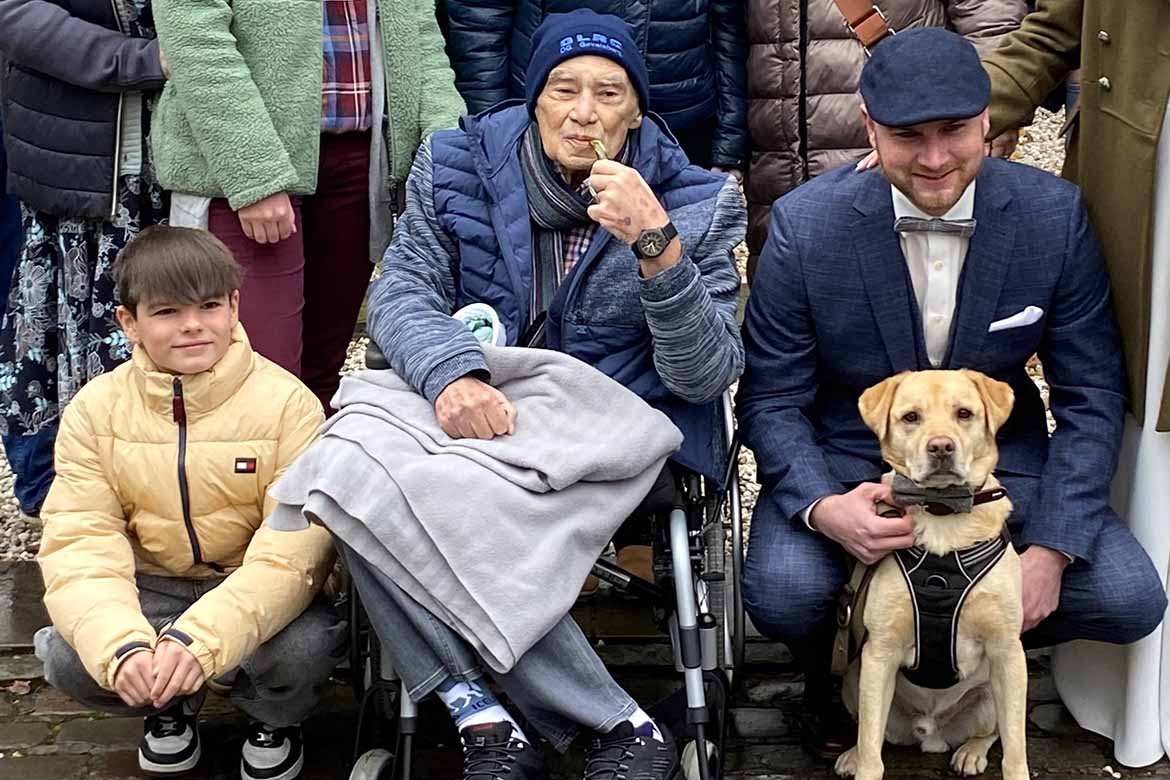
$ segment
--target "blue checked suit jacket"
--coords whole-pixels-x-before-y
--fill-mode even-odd
[[[978,223],[965,261],[948,351],[941,369],[971,368],[1012,385],[1016,398],[1013,413],[998,435],[1000,476],[1028,487],[1029,496],[1014,496],[1017,514],[1026,510],[1017,544],[1040,544],[1088,560],[1100,525],[1109,515],[1109,485],[1117,463],[1125,404],[1123,362],[1102,256],[1077,187],[1029,166],[988,158],[977,177],[974,215]],[[772,209],[770,235],[759,262],[743,327],[747,361],[736,404],[745,443],[756,452],[759,480],[784,517],[794,517],[817,498],[842,491],[842,485],[877,478],[884,470],[876,439],[859,417],[856,400],[864,389],[900,371],[930,369],[917,304],[897,233],[889,183],[878,170],[858,174],[847,166],[816,179],[778,200]],[[1049,438],[1041,396],[1024,369],[1033,352],[1042,359],[1057,429]],[[1045,311],[1034,325],[988,333],[990,323],[1017,314],[1032,305]]]

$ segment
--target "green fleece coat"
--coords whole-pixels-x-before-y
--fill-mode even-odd
[[[323,45],[322,0],[155,0],[153,7],[160,44],[172,72],[152,120],[152,145],[159,181],[169,190],[224,199],[236,210],[276,193],[309,194],[316,190],[320,131]],[[412,156],[424,136],[435,130],[455,125],[465,106],[456,90],[431,0],[370,0],[369,7],[376,10],[380,38],[373,42],[383,64],[388,161],[380,182],[370,184],[384,192],[406,179]]]

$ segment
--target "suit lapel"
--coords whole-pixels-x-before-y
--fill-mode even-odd
[[[1016,227],[1014,222],[1004,210],[1012,194],[994,175],[990,165],[984,165],[976,183],[974,216],[978,225],[970,241],[959,286],[956,313],[952,324],[951,341],[942,367],[955,368],[975,366],[989,327],[995,315],[1001,291],[1010,265]]]
[[[863,215],[853,227],[853,244],[869,303],[894,373],[919,369],[923,353],[921,327],[916,328],[913,313],[916,304],[911,295],[911,284],[898,236],[893,230],[894,214],[888,181],[879,173],[867,174],[868,181],[861,187],[853,206]]]

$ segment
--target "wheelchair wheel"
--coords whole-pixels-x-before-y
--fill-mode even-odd
[[[393,765],[393,756],[389,751],[382,749],[374,749],[364,753],[357,759],[349,776],[349,780],[394,780],[389,776]]]
[[[724,671],[729,681],[734,681],[744,662],[744,617],[740,585],[742,546],[742,538],[738,505],[738,483],[734,482],[731,489],[733,494],[711,509],[710,519],[704,528],[704,575],[706,590],[705,607],[716,619],[718,632],[717,653],[718,667]]]
[[[727,602],[727,558],[721,513],[717,510],[703,530],[704,540],[703,554],[704,558],[702,579],[705,592],[703,599],[706,609],[715,619],[719,640],[716,644],[717,654],[717,667],[728,671],[731,666],[727,652],[728,643],[724,640],[729,624],[729,606]]]

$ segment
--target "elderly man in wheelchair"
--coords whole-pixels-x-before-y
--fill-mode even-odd
[[[413,464],[385,454],[390,480],[359,476],[369,493],[315,509],[318,519],[366,502],[372,508],[369,528],[334,533],[370,622],[408,697],[416,702],[433,691],[445,703],[462,737],[465,777],[544,777],[543,761],[528,726],[561,751],[583,730],[591,739],[585,770],[590,780],[672,779],[681,766],[671,734],[616,683],[568,611],[591,564],[570,553],[594,530],[583,524],[566,533],[578,514],[609,513],[603,537],[592,537],[594,559],[622,519],[636,508],[670,511],[703,480],[722,486],[729,468],[722,395],[743,369],[743,348],[735,318],[740,280],[731,254],[745,234],[745,208],[735,179],[692,166],[660,119],[647,113],[647,69],[626,25],[615,17],[580,11],[549,16],[535,35],[525,101],[508,101],[429,138],[420,149],[408,179],[406,205],[369,298],[369,332],[393,370],[361,376],[395,375],[376,393],[355,391],[363,379],[347,379],[334,402],[342,411],[323,431],[351,437],[371,458],[381,451],[370,429],[343,432],[347,411],[380,407],[367,421],[423,409],[437,430],[410,434],[447,458],[451,470],[430,490],[415,489]],[[482,560],[525,516],[498,516],[473,489],[540,457],[559,464],[539,467],[528,507],[546,523],[497,560]],[[462,505],[470,512],[443,531],[385,531],[371,556],[368,538],[390,514],[430,512],[441,514]],[[310,456],[307,465],[287,479],[279,500],[305,510],[322,469]],[[686,667],[697,671],[694,592],[688,580],[689,616],[679,615]],[[627,471],[588,472],[612,450]],[[513,707],[499,703],[483,679],[486,665]],[[452,313],[477,311],[481,337]],[[433,544],[438,551],[417,566],[400,563]],[[483,583],[474,605],[459,607],[473,583]],[[555,608],[551,627],[524,622]],[[676,537],[685,561],[688,529],[682,522]],[[525,373],[534,365],[551,373],[534,381]],[[511,456],[507,470],[481,464]],[[558,467],[575,459],[591,462],[578,470]],[[544,451],[541,433],[562,437]],[[523,442],[527,452],[509,453],[509,441]],[[702,709],[702,698],[688,694],[690,709]],[[544,572],[545,582],[531,583],[531,571]],[[528,631],[527,642],[512,642],[512,635]]]

